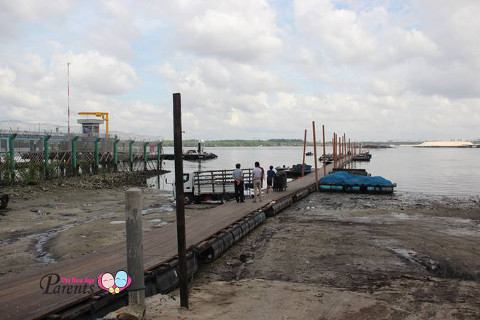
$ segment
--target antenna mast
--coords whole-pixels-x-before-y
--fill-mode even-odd
[[[70,97],[69,80],[69,70],[70,62],[67,62],[67,89],[68,113],[68,136],[70,136]]]

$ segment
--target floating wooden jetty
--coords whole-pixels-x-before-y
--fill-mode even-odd
[[[45,294],[40,282],[45,275],[57,274],[63,277],[68,277],[96,279],[100,273],[113,272],[122,269],[126,270],[126,246],[124,242],[100,250],[94,253],[50,265],[44,268],[5,277],[0,294],[0,313],[3,319],[13,320],[34,319],[90,319],[102,314],[107,310],[120,305],[125,301],[126,293],[114,295],[99,289],[89,294]],[[289,183],[287,191],[266,193],[262,202],[247,201],[243,203],[230,202],[186,219],[186,236],[188,252],[188,274],[193,274],[200,263],[213,260],[261,223],[266,217],[273,216],[294,202],[303,198],[316,189],[315,175],[309,175]],[[144,260],[147,296],[159,293],[166,293],[172,290],[178,282],[176,270],[178,266],[176,232],[176,223],[164,226],[160,232],[148,232],[144,234]],[[347,158],[337,162],[337,166],[342,166],[347,162]],[[328,165],[326,171],[332,170],[334,165]],[[323,176],[322,170],[318,170],[318,175]]]

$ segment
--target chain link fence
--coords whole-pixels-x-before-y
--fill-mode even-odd
[[[4,185],[36,183],[45,180],[59,178],[65,178],[82,175],[92,175],[105,172],[162,171],[162,164],[161,157],[163,153],[162,141],[158,139],[150,139],[146,136],[136,136],[144,139],[138,141],[130,139],[121,141],[116,134],[108,138],[87,136],[79,134],[73,135],[57,134],[56,129],[54,134],[38,134],[38,132],[29,132],[24,128],[17,133],[0,131],[0,185]]]

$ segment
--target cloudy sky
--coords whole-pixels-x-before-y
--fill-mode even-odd
[[[236,0],[118,1],[62,0],[0,0],[0,120],[18,120],[35,123],[67,124],[67,62],[71,62],[70,73],[72,124],[76,124],[78,111],[105,111],[110,113],[111,130],[172,138],[172,92],[182,93],[184,138],[228,139],[302,138],[304,129],[311,129],[311,121],[325,125],[327,134],[344,131],[354,140],[420,139],[469,139],[480,136],[480,0]]]

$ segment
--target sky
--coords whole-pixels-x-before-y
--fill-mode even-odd
[[[0,0],[0,121],[15,120],[33,123],[50,123],[67,126],[67,63],[69,63],[71,125],[77,126],[78,111],[109,111],[111,130],[173,139],[173,93],[181,92],[184,139],[252,139],[303,138],[304,129],[312,130],[312,120],[316,123],[318,138],[322,124],[329,139],[334,131],[359,141],[472,139],[480,137],[480,1],[476,0],[240,0],[179,0],[175,1],[117,0]]]

